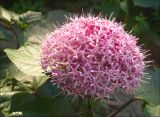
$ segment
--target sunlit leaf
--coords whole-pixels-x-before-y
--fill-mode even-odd
[[[32,76],[27,75],[22,72],[12,63],[8,64],[8,67],[6,68],[6,72],[4,73],[8,76],[5,77],[10,78],[15,78],[20,81],[26,81],[24,80],[28,81],[32,81]]]
[[[145,111],[144,109],[145,115],[147,117],[159,117],[160,115],[160,105],[156,106],[152,106],[148,105],[147,107],[146,105]]]
[[[20,15],[19,17],[22,22],[31,23],[38,20],[41,20],[42,16],[42,13],[41,12],[27,11],[27,12]]]
[[[43,113],[31,111],[25,111],[21,112],[13,112],[8,115],[8,117],[50,117],[48,113]]]
[[[19,50],[5,49],[5,51],[9,58],[17,67],[18,68],[23,72],[28,75],[35,76],[43,76],[43,71],[40,64],[40,50],[39,46],[31,45],[27,45],[29,46],[24,46],[18,49]]]
[[[41,12],[28,11],[22,14],[17,14],[11,11],[7,10],[0,5],[0,19],[1,19],[8,22],[15,21],[21,21],[27,23],[32,23],[34,21],[39,20],[43,17],[42,16]]]
[[[12,20],[16,20],[15,21],[19,19],[19,18],[18,14],[15,13],[11,11],[9,11],[5,9],[0,5],[0,19],[5,20],[3,21],[11,22]]]

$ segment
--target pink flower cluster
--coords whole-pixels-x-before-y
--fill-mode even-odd
[[[144,55],[140,50],[139,46],[136,45],[137,41],[136,37],[131,35],[124,31],[124,27],[120,24],[113,21],[107,20],[103,18],[95,17],[76,17],[70,20],[70,22],[64,25],[60,28],[55,30],[43,40],[41,50],[41,63],[42,67],[46,73],[51,73],[52,82],[58,85],[58,86],[63,92],[68,94],[72,94],[83,97],[88,96],[95,98],[100,98],[104,99],[110,94],[114,93],[117,88],[121,88],[126,90],[126,92],[132,92],[138,86],[141,79],[143,75],[144,69]]]

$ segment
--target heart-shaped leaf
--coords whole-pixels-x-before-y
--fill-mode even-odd
[[[23,46],[17,50],[7,49],[4,50],[8,56],[11,61],[23,72],[28,75],[35,76],[43,76],[43,71],[40,64],[40,49],[38,45],[25,45],[27,46]]]

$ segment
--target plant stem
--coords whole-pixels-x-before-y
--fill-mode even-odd
[[[107,117],[116,117],[114,116],[120,112],[120,111],[124,109],[129,105],[136,100],[138,99],[132,98],[130,99],[116,110],[110,113]]]

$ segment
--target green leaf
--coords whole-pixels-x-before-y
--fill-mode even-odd
[[[28,11],[25,13],[20,15],[19,17],[19,21],[16,22],[16,23],[20,29],[25,30],[29,27],[29,24],[34,24],[39,22],[41,18],[41,13],[40,12],[36,12]]]
[[[23,40],[22,43],[25,42],[25,44],[33,44],[40,45],[42,41],[45,37],[47,33],[52,33],[50,32],[54,31],[56,25],[57,27],[59,26],[63,24],[64,24],[64,23],[67,19],[66,20],[66,16],[69,17],[74,15],[72,14],[71,14],[68,12],[67,12],[60,10],[54,10],[56,11],[52,11],[47,14],[46,19],[41,20],[40,22],[35,24],[36,25],[30,25],[27,29],[23,34],[20,34],[19,39],[19,40]],[[55,26],[52,25],[54,24]]]
[[[0,5],[0,19],[1,19],[7,22],[11,22],[12,20],[17,21],[19,18],[18,14],[15,13],[7,10],[5,9]]]
[[[42,17],[42,13],[40,12],[28,11],[20,15],[21,14],[17,14],[11,11],[9,11],[4,8],[0,5],[0,19],[5,20],[3,21],[11,22],[12,20],[15,21],[21,21],[27,23],[32,23],[33,21],[40,20]]]
[[[98,101],[94,101],[92,104],[93,117],[104,117],[106,112],[105,113],[106,109],[102,106],[105,105],[103,101],[103,105],[102,102]]]
[[[4,50],[8,56],[9,58],[17,67],[18,68],[23,72],[28,75],[35,76],[44,76],[42,72],[43,72],[43,71],[40,64],[40,50],[39,46],[35,45],[25,45],[27,46],[23,46],[17,50],[7,49]]]
[[[41,112],[28,111],[25,111],[21,112],[13,112],[8,115],[8,117],[52,117],[48,115],[50,114],[46,113],[41,113],[43,112],[39,113]]]
[[[43,76],[45,77],[33,77],[32,80],[31,84],[31,88],[33,91],[37,91],[37,89],[43,85],[44,85],[44,84],[48,78],[46,77],[48,76]]]
[[[3,41],[1,40],[6,41],[10,40],[12,35],[7,31],[4,27],[0,26],[0,41]]]
[[[160,1],[158,0],[133,0],[133,2],[135,6],[146,7],[151,7],[156,8],[160,7]]]
[[[6,75],[7,68],[9,67],[10,62],[9,58],[5,55],[1,54],[0,59],[0,80],[6,78],[7,73]],[[0,84],[1,86],[1,81]]]
[[[134,30],[134,32],[138,32],[140,33],[149,31],[149,25],[147,21],[146,22],[146,18],[141,12],[139,15],[134,18],[136,20],[137,24]],[[139,31],[137,31],[137,30],[138,30]],[[138,34],[139,33],[137,33],[137,34]]]
[[[65,23],[66,20],[67,22],[67,18],[65,17],[69,17],[69,18],[73,16],[73,14],[62,10],[54,10],[56,11],[52,11],[47,14],[47,20],[51,23],[55,24],[56,25],[61,25]]]
[[[24,13],[19,16],[20,20],[23,22],[27,23],[31,23],[38,20],[41,20],[42,17],[42,13],[40,12],[28,11]]]
[[[75,113],[73,107],[72,109],[72,104],[68,99],[64,99],[64,97],[50,98],[45,98],[38,95],[36,95],[29,93],[20,93],[18,94],[14,94],[16,95],[12,96],[11,103],[10,112],[21,112],[25,114],[29,114],[29,112],[36,113],[38,113],[44,116],[44,115],[49,116],[66,116],[73,115]],[[34,117],[31,115],[27,117]]]
[[[36,97],[30,93],[25,92],[21,93],[18,93],[12,96],[11,101],[10,113],[11,112],[24,110],[25,107],[22,108],[22,106],[26,103],[32,102]]]
[[[12,63],[11,62],[7,70],[7,78],[15,78],[16,80],[23,81],[32,81],[33,77],[34,76],[31,76],[24,74],[25,73],[21,71]]]
[[[118,16],[120,12],[121,8],[120,9],[119,2],[116,0],[103,0],[101,3],[101,9],[102,13],[107,14],[107,16],[108,16],[113,13],[114,16]]]
[[[25,92],[23,91],[6,91],[8,92],[4,91],[1,91],[0,94],[0,99],[5,99],[9,100],[13,95],[18,93]]]
[[[160,105],[156,106],[148,106],[150,105],[146,106],[145,111],[144,109],[145,114],[144,112],[145,116],[146,117],[159,117],[160,115]]]
[[[7,28],[2,25],[0,25],[0,49],[9,48],[16,48],[17,46],[17,41],[16,36],[13,32],[12,30],[7,27]]]
[[[141,82],[140,87],[136,92],[137,98],[140,98],[146,100],[149,104],[154,105],[159,105],[160,103],[160,76],[159,78],[160,74],[160,70],[159,68],[155,68],[157,69],[151,70],[146,71],[150,74],[151,78],[149,82],[150,83],[145,84],[147,83],[142,83]],[[144,79],[145,81],[145,78]]]
[[[42,85],[38,88],[36,92],[37,94],[38,95],[42,97],[52,97],[57,96],[60,92],[60,91],[57,87],[57,85],[53,85],[50,80],[49,78],[45,83],[42,84],[44,85]]]
[[[119,4],[121,9],[127,14],[128,14],[128,11],[127,0],[122,0],[122,2],[121,0]]]
[[[44,30],[47,29],[47,23],[45,27],[41,26],[43,24],[39,23],[41,24],[34,25],[30,25],[27,29],[26,31],[21,34],[20,33],[19,40],[22,40],[21,45],[24,43],[25,45],[32,44],[37,46],[41,45],[42,39],[42,38],[47,35],[45,34]]]
[[[4,23],[9,24],[9,25],[13,23],[16,23],[20,29],[24,29],[23,30],[28,28],[28,24],[34,23],[41,20],[42,18],[42,13],[40,12],[28,11],[22,14],[17,14],[11,11],[9,11],[5,9],[0,5],[0,18],[3,22],[4,20]]]

